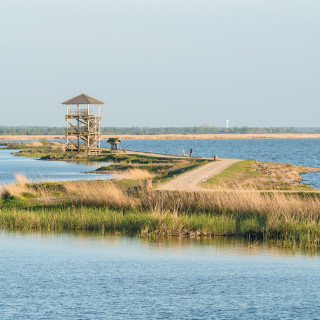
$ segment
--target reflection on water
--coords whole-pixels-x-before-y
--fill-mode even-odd
[[[200,249],[207,253],[213,252],[221,254],[232,255],[274,255],[272,256],[285,255],[289,256],[298,255],[318,256],[318,249],[314,248],[288,248],[279,246],[275,246],[273,242],[254,241],[252,242],[242,237],[214,237],[212,238],[202,238],[194,239],[182,238],[160,239],[154,240],[156,239],[144,238],[140,239],[141,243],[155,248],[160,251],[172,250],[176,253],[191,250],[196,250]]]
[[[34,239],[43,239],[47,241],[56,241],[60,239],[66,239],[77,242],[85,247],[95,245],[104,247],[105,246],[117,247],[130,246],[158,254],[186,255],[194,250],[199,254],[200,252],[206,254],[212,253],[222,255],[237,255],[241,256],[252,255],[291,256],[299,255],[312,256],[317,257],[319,252],[317,248],[284,247],[280,244],[276,245],[271,241],[250,241],[243,237],[200,237],[196,238],[180,237],[157,238],[141,237],[136,234],[128,235],[121,235],[108,232],[104,233],[98,232],[76,231],[71,231],[67,233],[63,232],[42,232],[30,230],[24,231],[23,230],[9,231],[3,230],[2,233],[10,236]]]

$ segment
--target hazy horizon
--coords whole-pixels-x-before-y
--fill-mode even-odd
[[[314,0],[301,1],[277,0],[242,0],[156,0],[152,1],[104,0],[28,0],[11,0],[0,3],[2,49],[0,54],[1,60],[2,115],[0,125],[13,126],[65,126],[65,108],[60,103],[83,92],[107,103],[102,108],[102,126],[119,127],[189,127],[205,125],[224,127],[227,118],[231,127],[318,127],[319,107],[319,74],[320,46],[318,39],[320,3]]]

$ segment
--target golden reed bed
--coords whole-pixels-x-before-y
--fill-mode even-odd
[[[144,236],[174,236],[189,235],[206,236],[223,235],[228,236],[237,235],[248,236],[262,240],[271,240],[279,244],[290,247],[298,245],[302,247],[315,248],[320,247],[320,198],[315,194],[258,193],[248,189],[229,190],[219,189],[212,193],[159,191],[142,189],[130,190],[124,190],[109,181],[84,181],[66,182],[60,185],[44,183],[36,184],[31,183],[23,176],[16,176],[17,183],[5,186],[0,189],[0,195],[3,205],[1,212],[0,227],[7,228],[41,229],[48,230],[98,230],[102,232],[106,230],[125,232],[136,232]]]
[[[172,134],[150,135],[103,135],[101,139],[107,139],[111,137],[118,137],[121,139],[133,140],[152,139],[320,139],[320,134],[309,134],[305,133],[301,134],[290,134],[284,133],[286,134]],[[4,141],[11,140],[38,140],[42,139],[53,140],[60,140],[65,139],[65,135],[0,135],[0,140]]]

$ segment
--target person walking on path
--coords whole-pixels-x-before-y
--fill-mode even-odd
[[[192,157],[193,149],[192,151],[192,147],[189,151],[190,157]]]

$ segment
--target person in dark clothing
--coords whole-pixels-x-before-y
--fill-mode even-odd
[[[193,149],[192,151],[192,147],[189,151],[190,157],[192,157]]]

